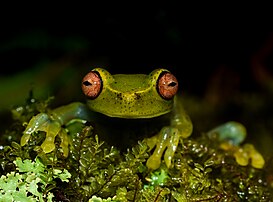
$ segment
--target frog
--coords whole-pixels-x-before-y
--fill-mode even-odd
[[[79,102],[75,102],[55,108],[48,113],[39,113],[30,120],[25,129],[21,138],[21,147],[27,144],[32,134],[43,130],[46,134],[45,141],[41,144],[41,148],[46,154],[51,152],[55,149],[54,138],[58,135],[61,140],[60,148],[61,146],[64,156],[68,156],[68,136],[64,126],[74,120],[78,120],[84,123],[88,121],[95,129],[98,128],[98,135],[115,142],[120,146],[128,147],[128,138],[134,141],[134,137],[139,140],[143,135],[151,153],[146,163],[147,168],[151,170],[157,170],[163,161],[168,168],[172,166],[172,161],[180,140],[184,138],[188,138],[192,133],[193,127],[192,122],[189,116],[186,112],[178,95],[178,80],[170,71],[164,68],[159,68],[154,70],[148,74],[112,74],[103,68],[94,68],[84,76],[81,83],[82,91],[87,99],[86,104]]]

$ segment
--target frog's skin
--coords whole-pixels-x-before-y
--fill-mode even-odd
[[[246,136],[246,128],[241,123],[233,121],[230,121],[226,123],[218,126],[210,130],[207,134],[210,136],[211,136],[215,133],[217,133],[219,135],[219,139],[222,140],[229,142],[232,145],[238,146],[240,144],[245,140]]]
[[[141,136],[145,132],[149,132],[147,141],[150,149],[156,148],[147,161],[147,167],[152,170],[158,169],[164,152],[164,161],[168,168],[171,166],[171,162],[177,147],[180,138],[186,138],[192,134],[192,124],[190,119],[184,110],[181,103],[177,98],[178,83],[175,77],[166,69],[157,69],[153,71],[148,75],[142,74],[120,74],[112,75],[104,69],[100,68],[95,68],[84,77],[82,83],[82,89],[87,98],[87,105],[77,102],[54,109],[49,114],[41,113],[32,118],[27,126],[21,139],[21,146],[25,145],[33,132],[40,131],[46,132],[46,137],[41,147],[46,154],[56,149],[54,142],[56,135],[59,135],[64,156],[68,156],[68,143],[66,131],[60,126],[68,124],[72,120],[88,120],[95,129],[97,125],[101,129],[102,133],[107,133],[108,138],[123,142],[117,135],[129,136],[133,133]],[[131,127],[136,124],[136,130]],[[146,130],[146,125],[151,128]],[[100,123],[96,125],[96,121]],[[111,128],[115,125],[115,129]]]
[[[215,128],[206,133],[210,136],[213,136],[213,134],[217,134],[219,139],[223,143],[219,146],[223,149],[227,151],[232,151],[237,163],[242,166],[248,166],[250,160],[251,162],[252,167],[260,169],[264,167],[265,161],[263,157],[255,148],[252,144],[247,143],[241,146],[239,145],[245,140],[247,133],[246,128],[240,123],[234,121],[230,121]]]

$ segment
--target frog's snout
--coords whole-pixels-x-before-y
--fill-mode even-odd
[[[125,103],[133,103],[140,99],[141,99],[141,94],[139,93],[117,93],[116,98],[114,99],[121,101]]]

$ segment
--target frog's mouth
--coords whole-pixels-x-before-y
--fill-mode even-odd
[[[171,111],[173,107],[174,100],[164,100],[159,96],[155,97],[153,94],[149,96],[145,95],[144,96],[139,93],[124,94],[119,92],[119,93],[108,95],[107,98],[98,97],[98,99],[94,100],[89,100],[88,105],[93,111],[98,112],[110,117],[114,117],[130,119],[136,119],[151,118],[160,116],[165,114]]]
[[[121,118],[128,119],[145,119],[158,117],[165,114],[169,113],[172,110],[170,109],[171,110],[160,111],[152,112],[154,111],[145,112],[147,111],[139,112],[138,111],[122,112],[122,111],[114,113],[115,112],[107,113],[109,112],[97,111],[98,112],[105,115],[109,117]]]
[[[156,99],[154,96],[144,96],[133,94],[130,96],[119,93],[121,95],[115,95],[110,99],[106,99],[100,98],[100,100],[89,100],[89,106],[93,111],[101,113],[107,116],[112,117],[131,119],[136,119],[151,118],[160,116],[170,112],[173,107],[173,100],[165,100],[160,98],[160,97]],[[108,98],[111,96],[107,96]]]

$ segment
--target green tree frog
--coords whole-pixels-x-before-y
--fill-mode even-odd
[[[98,129],[98,135],[107,138],[121,146],[125,146],[135,137],[147,137],[147,133],[150,133],[147,139],[148,145],[150,149],[155,148],[152,154],[147,161],[147,167],[153,170],[157,169],[161,163],[161,159],[164,153],[164,161],[168,168],[171,166],[171,162],[177,147],[180,138],[186,138],[192,134],[192,123],[189,117],[185,112],[181,103],[177,100],[178,82],[175,76],[166,69],[156,69],[147,75],[143,74],[121,74],[111,75],[107,70],[100,68],[95,68],[87,74],[82,81],[82,90],[87,98],[87,104],[76,102],[54,109],[49,113],[41,113],[32,118],[28,124],[21,139],[21,146],[25,145],[28,141],[31,134],[38,131],[42,131],[46,132],[46,137],[41,147],[46,154],[56,149],[54,143],[56,135],[59,135],[64,156],[68,156],[68,138],[66,133],[62,126],[75,119],[88,120],[95,129]]]

